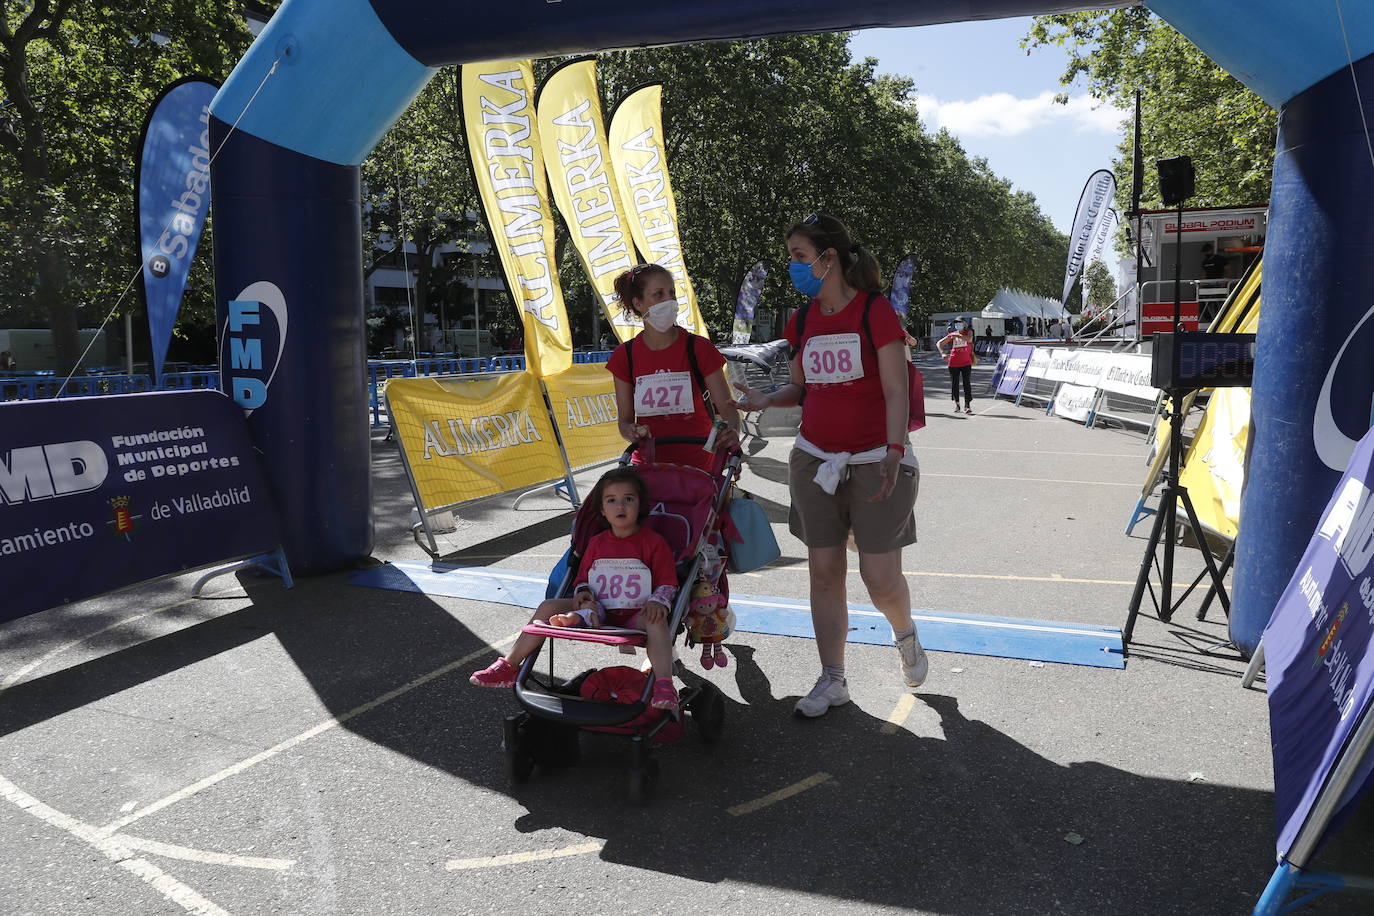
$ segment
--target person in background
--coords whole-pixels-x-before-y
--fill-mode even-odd
[[[911,595],[902,568],[902,549],[916,540],[914,508],[919,482],[919,464],[911,450],[907,432],[909,399],[903,328],[882,290],[877,262],[871,253],[854,242],[843,222],[818,213],[793,227],[786,235],[792,284],[810,300],[789,321],[784,335],[792,346],[789,381],[771,393],[737,385],[741,395],[734,404],[745,411],[802,405],[801,426],[789,458],[790,529],[807,547],[811,613],[822,673],[812,689],[796,703],[796,714],[814,718],[850,700],[845,673],[845,652],[849,622],[846,588],[848,539],[852,533],[859,557],[860,573],[872,602],[890,622],[905,684],[918,688],[927,678],[929,665],[911,616]]]
[[[1216,253],[1211,243],[1204,243],[1202,247],[1202,261],[1201,266],[1203,273],[1203,278],[1211,280],[1229,278],[1231,270],[1229,259]]]
[[[7,372],[15,371],[17,367],[16,361],[10,351],[0,351],[0,371]]]
[[[936,344],[936,348],[942,358],[946,359],[950,376],[951,390],[955,413],[959,412],[959,386],[961,379],[964,393],[965,414],[973,414],[971,406],[971,369],[973,362],[973,335],[971,329],[967,328],[963,319],[957,319],[954,323],[954,329]]]

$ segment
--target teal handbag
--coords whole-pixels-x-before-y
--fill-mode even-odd
[[[730,519],[735,530],[729,539],[728,552],[728,566],[731,571],[739,573],[755,571],[780,557],[781,552],[771,526],[761,506],[747,493],[737,491],[728,508]]]

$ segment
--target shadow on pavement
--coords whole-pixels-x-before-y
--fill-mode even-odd
[[[730,703],[725,736],[716,748],[704,748],[690,732],[681,746],[664,750],[661,794],[648,809],[635,809],[619,797],[624,783],[623,746],[584,752],[584,766],[541,776],[515,795],[530,810],[515,826],[529,833],[556,826],[606,840],[602,859],[706,882],[732,881],[788,889],[872,905],[910,907],[937,913],[1241,913],[1249,910],[1267,878],[1273,856],[1270,793],[1148,777],[1091,762],[1060,765],[961,712],[958,699],[931,693],[917,698],[938,715],[944,738],[919,737],[903,728],[885,735],[882,721],[850,703],[813,722],[793,717],[794,697],[776,697],[748,647],[732,647],[743,704]],[[831,778],[794,797],[737,818],[725,811],[818,774]]]
[[[649,808],[632,807],[625,797],[626,741],[586,734],[582,766],[544,773],[512,793],[504,777],[500,719],[517,708],[508,692],[469,687],[465,676],[492,656],[482,655],[342,724],[350,733],[464,782],[510,796],[528,812],[515,818],[515,828],[528,834],[554,826],[604,840],[603,860],[709,883],[739,882],[884,907],[910,907],[937,913],[1243,913],[1253,905],[1273,863],[1272,796],[1266,792],[1142,775],[1094,762],[1058,763],[964,713],[956,697],[922,693],[916,700],[937,716],[942,738],[883,728],[884,721],[850,703],[815,721],[793,717],[794,697],[776,697],[752,647],[731,645],[733,665],[712,678],[734,677],[743,702],[729,701],[723,741],[707,748],[690,727],[683,743],[658,751],[663,770],[657,795]],[[358,589],[340,575],[310,579],[292,593],[255,578],[246,581],[254,606],[13,687],[0,707],[0,730],[9,733],[266,636],[275,637],[325,708],[338,717],[484,648],[484,642],[451,613],[422,595]],[[795,796],[736,818],[726,810],[819,775],[829,778]],[[1101,733],[1102,745],[1118,745],[1142,733],[1129,723],[1119,733]],[[1132,753],[1146,770],[1156,763],[1146,744]],[[517,631],[528,612],[510,608],[510,633]],[[1367,836],[1351,848],[1367,857]],[[469,789],[454,784],[455,799]]]

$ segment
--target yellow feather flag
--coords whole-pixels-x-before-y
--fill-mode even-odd
[[[571,333],[557,273],[552,206],[543,165],[534,105],[534,80],[530,60],[509,60],[463,65],[461,82],[464,128],[476,182],[494,247],[500,256],[509,289],[521,313],[527,366],[535,376],[544,377],[564,371],[573,363]]]
[[[643,86],[624,98],[612,113],[609,138],[612,165],[621,198],[627,209],[631,231],[637,247],[646,259],[665,268],[672,274],[679,303],[677,324],[697,334],[710,336],[685,266],[678,227],[677,212],[667,164],[661,112],[662,85]]]
[[[595,77],[595,60],[581,59],[562,65],[546,78],[536,103],[539,134],[554,199],[568,227],[572,241],[608,319],[620,341],[631,339],[643,327],[639,320],[623,316],[614,293],[614,278],[634,265],[636,259],[631,236],[611,171],[608,142]]]

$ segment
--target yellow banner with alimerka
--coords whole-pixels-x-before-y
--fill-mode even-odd
[[[480,196],[493,245],[500,257],[509,288],[522,317],[527,365],[539,377],[560,373],[572,364],[571,332],[554,259],[554,219],[536,121],[532,67],[530,60],[508,60],[463,65],[461,78],[464,129]]]
[[[635,264],[635,255],[629,225],[611,172],[608,141],[595,76],[595,60],[583,59],[565,63],[548,76],[540,90],[536,104],[538,129],[553,195],[587,275],[601,301],[605,315],[621,342],[630,339],[640,331],[643,324],[622,314],[614,290],[615,277]]]
[[[662,85],[643,86],[624,98],[612,113],[609,138],[612,165],[622,200],[628,212],[631,233],[639,250],[647,260],[666,268],[673,277],[679,304],[677,324],[701,336],[709,334],[684,262],[675,201],[667,165],[662,119]]]
[[[561,432],[569,463],[575,469],[609,461],[622,454],[628,443],[620,436],[613,378],[604,363],[574,365],[567,371],[543,380],[554,417]]]
[[[523,372],[481,378],[440,380],[434,378],[392,379],[386,389],[389,415],[401,442],[422,511],[433,511],[471,500],[553,481],[566,476],[566,470],[536,376]]]

